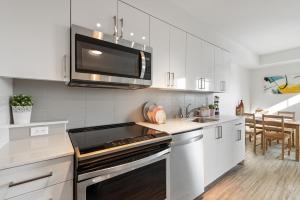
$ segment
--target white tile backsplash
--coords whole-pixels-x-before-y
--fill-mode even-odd
[[[143,121],[142,113],[142,105],[147,101],[152,101],[163,106],[165,109],[169,118],[177,116],[180,107],[184,108],[188,103],[192,104],[191,108],[205,104],[207,98],[212,99],[212,94],[193,93],[152,89],[132,90],[106,89],[98,88],[73,88],[67,87],[64,83],[60,82],[30,80],[14,79],[14,94],[24,93],[33,96],[35,104],[33,110],[32,117],[32,121],[69,120],[68,128],[73,128],[85,126],[91,126],[125,122],[134,121]]]

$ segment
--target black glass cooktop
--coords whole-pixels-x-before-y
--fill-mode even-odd
[[[71,129],[68,131],[72,142],[74,147],[79,149],[81,154],[87,153],[99,150],[102,150],[123,145],[142,141],[149,140],[160,137],[168,136],[168,134],[163,132],[158,131],[138,125],[133,122],[128,123],[101,126],[82,128],[75,129]]]

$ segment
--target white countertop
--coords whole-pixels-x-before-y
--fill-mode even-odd
[[[31,137],[23,139],[10,141],[1,148],[0,149],[0,170],[4,169],[18,166],[57,158],[67,156],[75,154],[74,153],[73,147],[67,133],[60,133],[56,134],[50,134],[45,136],[41,136]]]
[[[219,116],[217,121],[202,123],[192,122],[193,119],[196,119],[194,118],[172,119],[166,120],[168,121],[164,124],[160,124],[160,125],[147,122],[139,122],[136,124],[150,128],[161,131],[171,134],[173,134],[181,132],[186,132],[192,130],[214,125],[221,123],[235,120],[241,118],[240,116]]]

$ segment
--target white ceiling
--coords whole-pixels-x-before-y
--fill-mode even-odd
[[[168,0],[182,8],[191,15],[195,17],[197,20],[210,26],[221,34],[237,42],[256,53],[260,55],[284,50],[300,46],[300,0]]]

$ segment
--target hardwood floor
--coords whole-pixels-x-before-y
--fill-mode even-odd
[[[280,145],[273,145],[264,157],[259,147],[257,149],[257,154],[253,154],[252,143],[247,142],[247,146],[246,159],[243,165],[239,165],[222,178],[203,195],[201,199],[208,200],[300,200],[300,163],[293,160],[295,151],[294,147],[290,156],[287,156],[287,153],[285,154],[286,158],[285,160],[280,160]]]

